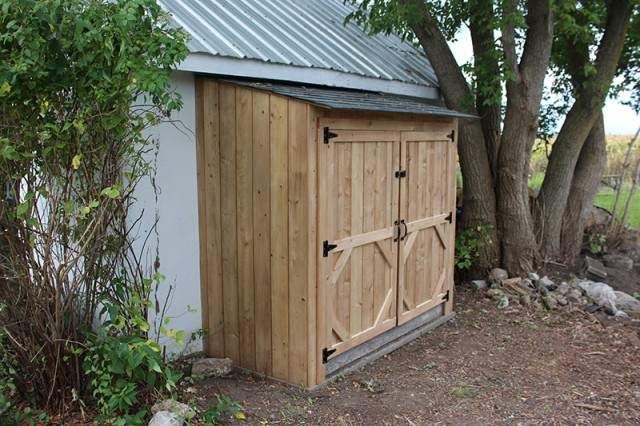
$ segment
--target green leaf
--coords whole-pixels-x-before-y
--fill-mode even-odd
[[[150,371],[154,371],[158,373],[162,373],[162,370],[159,364],[154,360],[150,360],[150,366],[149,364],[150,370]]]
[[[29,208],[29,204],[28,202],[24,202],[20,204],[19,204],[16,209],[16,214],[19,218],[23,218],[24,214],[26,213]]]
[[[82,157],[81,155],[75,155],[72,160],[72,166],[74,170],[76,170],[78,169],[80,165],[80,161]]]
[[[120,191],[119,190],[115,188],[115,184],[113,187],[108,187],[104,189],[101,191],[101,195],[105,195],[112,199],[114,199],[120,195]]]
[[[11,89],[11,85],[6,81],[4,81],[0,87],[0,97],[4,97],[8,95],[10,93]]]

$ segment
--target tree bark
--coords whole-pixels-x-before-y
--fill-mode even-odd
[[[493,5],[493,0],[474,0],[470,6],[477,11],[471,14],[469,27],[471,36],[474,54],[474,63],[483,65],[475,67],[476,80],[484,83],[484,89],[476,92],[476,109],[479,116],[491,171],[495,182],[497,171],[497,158],[500,141],[501,127],[501,104],[500,95],[501,91],[500,72],[493,28],[489,24],[494,12]]]
[[[473,266],[475,273],[483,272],[500,259],[496,223],[496,202],[491,171],[483,136],[483,131],[479,119],[461,119],[459,126],[458,150],[463,180],[463,206],[461,219],[458,225],[461,229],[483,227],[487,230],[487,238],[494,244],[484,244],[479,257]],[[444,37],[426,7],[423,0],[405,0],[404,4],[413,4],[418,15],[411,20],[412,29],[418,39],[435,71],[447,107],[454,110],[477,115],[477,111],[469,101],[473,98],[468,85]]]
[[[563,221],[561,238],[562,252],[565,258],[571,259],[579,254],[582,244],[585,229],[601,179],[606,167],[607,158],[604,126],[602,110],[598,116],[581,150],[574,173]]]
[[[553,35],[553,14],[547,1],[528,3],[527,21],[528,27],[520,63],[516,62],[515,28],[507,25],[503,30],[503,40],[506,61],[515,78],[506,82],[507,104],[501,141],[497,159],[498,175],[496,192],[497,196],[499,234],[501,239],[502,265],[512,274],[522,274],[532,270],[535,257],[536,246],[529,209],[527,171],[528,160],[537,132],[539,111],[546,71],[550,58]],[[509,8],[504,13],[516,13],[517,0],[511,0]]]
[[[573,176],[579,153],[602,108],[617,66],[629,24],[632,8],[629,0],[611,0],[604,35],[599,46],[595,64],[595,75],[589,77],[569,112],[554,144],[546,173],[536,204],[535,215],[535,225],[540,238],[541,253],[544,258],[551,259],[560,257],[561,253],[560,239],[563,220]]]

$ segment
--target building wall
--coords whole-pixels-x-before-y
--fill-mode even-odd
[[[314,385],[315,367],[311,354],[315,353],[315,199],[312,187],[315,183],[315,111],[309,104],[256,90],[205,79],[196,79],[199,188],[200,192],[201,264],[203,305],[208,306],[203,319],[209,332],[204,350],[207,355],[231,358],[236,365],[298,384]]]
[[[143,256],[150,275],[156,269],[167,278],[160,283],[154,302],[157,307],[149,312],[153,330],[160,326],[162,314],[170,319],[167,329],[173,328],[186,331],[188,347],[177,347],[173,340],[161,336],[160,343],[167,346],[167,353],[202,351],[202,340],[188,343],[190,334],[202,328],[200,292],[199,239],[197,199],[194,78],[192,73],[174,72],[172,88],[181,94],[184,105],[180,112],[172,114],[171,123],[164,123],[153,128],[150,133],[151,144],[148,156],[155,170],[141,182],[136,191],[136,205],[134,209],[143,214],[137,230],[139,248],[147,238]],[[132,213],[131,218],[138,217]]]

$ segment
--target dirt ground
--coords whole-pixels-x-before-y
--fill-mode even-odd
[[[460,284],[456,287],[454,319],[390,354],[317,390],[307,391],[237,371],[229,377],[204,380],[197,383],[190,397],[203,408],[219,403],[217,396],[224,395],[243,404],[244,421],[228,414],[228,424],[408,425],[427,424],[465,425],[476,424],[598,424],[640,425],[640,323],[632,320],[616,320],[583,312],[564,313],[522,308],[501,310],[479,290]],[[568,275],[570,271],[557,266],[549,275]]]

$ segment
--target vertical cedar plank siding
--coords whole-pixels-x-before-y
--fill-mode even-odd
[[[308,138],[316,136],[309,131],[309,121],[316,118],[309,104],[261,92],[205,79],[196,79],[197,140],[203,325],[208,331],[204,352],[212,356],[227,356],[240,366],[299,384],[315,385],[317,366],[311,352],[316,350],[315,333],[310,335],[315,323],[315,199],[308,196],[315,187],[315,151]]]
[[[203,347],[207,355],[231,358],[236,365],[300,385],[313,386],[325,380],[322,348],[336,349],[335,356],[444,302],[444,313],[452,312],[452,297],[446,303],[441,299],[453,285],[453,252],[455,225],[444,218],[455,209],[455,146],[448,136],[457,125],[456,118],[330,110],[262,91],[202,78],[196,78],[196,127],[202,309],[203,327],[209,331]],[[399,219],[406,220],[409,237],[395,244],[398,228],[392,224]],[[324,258],[321,249],[323,241],[342,244]],[[327,144],[322,143],[324,126],[339,134]],[[399,181],[394,174],[399,168],[408,174]]]

